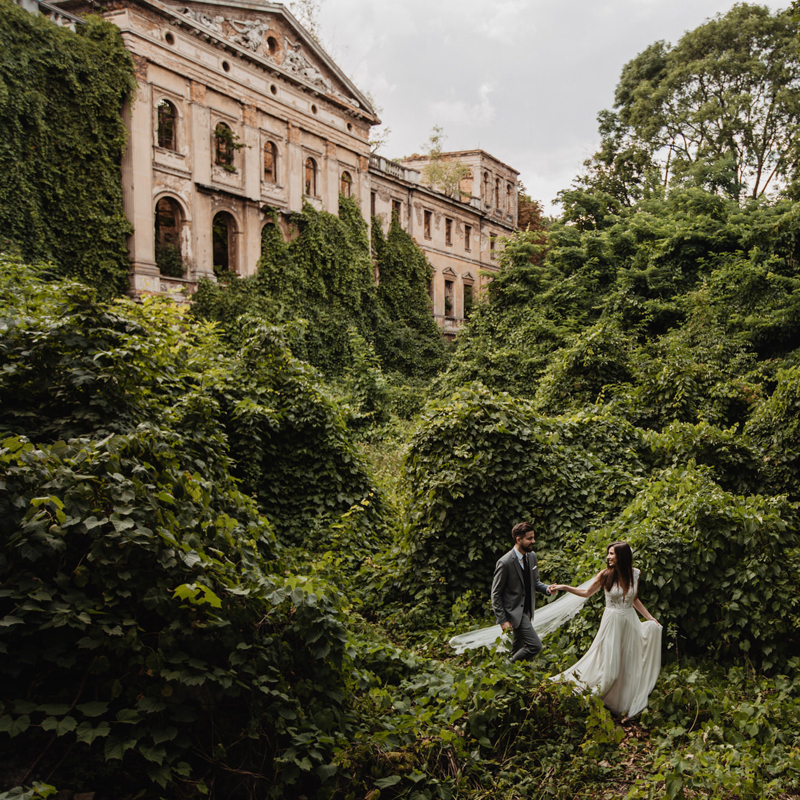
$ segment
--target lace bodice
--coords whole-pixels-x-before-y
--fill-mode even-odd
[[[605,590],[605,599],[607,608],[618,609],[623,609],[632,608],[635,599],[637,595],[639,578],[639,569],[633,568],[634,582],[632,589],[627,592],[623,598],[623,589],[619,584],[615,584],[611,590]]]

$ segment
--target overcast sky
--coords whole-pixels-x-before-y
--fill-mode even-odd
[[[614,90],[623,65],[656,40],[677,41],[682,34],[734,5],[733,0],[322,0],[319,15],[320,36],[329,52],[360,90],[372,93],[392,134],[382,154],[395,158],[421,151],[433,125],[440,125],[447,135],[446,150],[482,148],[520,171],[520,177],[532,198],[541,200],[549,212],[558,190],[568,187],[584,162],[598,147],[596,113],[612,106]],[[787,0],[764,3],[774,10],[788,6]]]

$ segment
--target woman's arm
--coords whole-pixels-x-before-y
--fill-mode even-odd
[[[633,607],[649,621],[653,621],[660,625],[656,619],[652,616],[638,597],[633,601]]]
[[[567,585],[561,584],[554,584],[549,587],[551,591],[566,591],[579,597],[588,598],[592,596],[601,588],[603,571],[600,570],[586,589],[581,589]]]

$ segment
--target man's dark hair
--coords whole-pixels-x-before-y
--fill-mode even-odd
[[[520,522],[513,526],[511,533],[514,544],[519,539],[525,536],[527,532],[536,530],[530,522]]]

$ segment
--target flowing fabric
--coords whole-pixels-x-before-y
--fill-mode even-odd
[[[574,617],[587,600],[565,592],[565,595],[535,611],[532,625],[541,639],[564,624]],[[509,643],[502,630],[500,624],[467,632],[451,638],[449,644],[460,654],[469,649],[497,646],[498,651],[505,651],[509,649]],[[592,582],[593,578],[582,584],[577,588],[586,588]]]
[[[633,605],[638,590],[639,570],[634,568],[634,587],[624,595],[621,587],[617,585],[605,592],[606,606],[598,632],[584,656],[570,668],[550,680],[574,682],[579,689],[587,689],[600,696],[606,706],[615,713],[632,717],[644,709],[660,672],[662,628],[654,621],[641,622]]]

